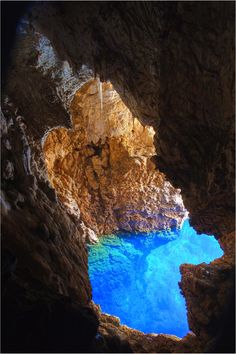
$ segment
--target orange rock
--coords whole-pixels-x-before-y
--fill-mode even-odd
[[[120,229],[131,231],[146,231],[179,226],[186,215],[186,211],[179,190],[174,189],[166,180],[164,174],[160,173],[151,161],[151,157],[155,155],[155,148],[153,143],[154,131],[152,127],[143,125],[132,115],[110,83],[101,83],[97,80],[92,80],[85,84],[75,95],[70,108],[73,125],[73,130],[59,128],[52,130],[48,135],[43,146],[49,179],[56,190],[59,198],[67,207],[70,212],[80,216],[85,225],[93,230],[98,234],[110,233]]]

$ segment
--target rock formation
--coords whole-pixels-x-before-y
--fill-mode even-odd
[[[49,351],[116,352],[121,351],[234,352],[234,235],[234,6],[234,2],[51,2],[35,3],[29,10],[30,16],[21,23],[20,33],[11,52],[13,60],[8,66],[2,102],[2,251],[3,275],[2,318],[3,324],[2,351],[27,352]],[[152,126],[155,132],[156,163],[175,188],[181,188],[184,203],[190,214],[190,221],[198,231],[216,235],[224,250],[224,256],[208,265],[182,265],[181,287],[186,299],[190,329],[194,332],[181,340],[166,336],[146,336],[121,326],[113,319],[102,315],[91,302],[91,289],[88,277],[85,239],[90,231],[73,216],[57,198],[48,181],[41,140],[49,130],[57,127],[72,128],[69,109],[73,97],[84,84],[97,75],[105,82],[110,81],[130,111],[145,125]]]
[[[157,170],[151,160],[155,153],[153,142],[154,130],[150,127],[144,127],[130,112],[109,83],[101,83],[97,80],[93,80],[84,85],[76,94],[70,108],[72,118],[73,130],[61,128],[50,131],[44,140],[44,151],[48,172],[48,176],[60,199],[68,208],[70,212],[80,217],[87,227],[91,228],[98,234],[108,234],[117,230],[140,231],[159,230],[174,227],[180,227],[183,219],[187,214],[184,208],[180,192],[174,189],[169,182],[165,180],[165,176]]]

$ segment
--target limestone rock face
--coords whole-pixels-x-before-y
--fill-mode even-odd
[[[8,70],[7,82],[4,86],[2,132],[2,232],[3,268],[2,302],[4,330],[2,341],[5,349],[16,352],[58,351],[58,334],[65,333],[60,325],[67,314],[75,320],[77,331],[67,331],[60,339],[60,349],[70,350],[72,342],[74,352],[112,352],[127,351],[144,352],[229,352],[234,351],[234,190],[234,2],[40,2],[34,5],[29,28],[24,30],[12,53],[14,59]],[[195,335],[189,335],[181,341],[164,336],[161,340],[119,327],[118,321],[98,314],[91,316],[84,309],[91,301],[91,290],[88,277],[85,240],[90,231],[72,214],[80,211],[73,199],[68,201],[69,207],[74,203],[71,214],[56,197],[48,182],[41,141],[46,131],[56,127],[72,128],[68,108],[75,93],[97,73],[102,81],[110,81],[134,116],[154,128],[157,165],[176,188],[180,188],[192,223],[199,231],[216,235],[225,250],[225,257],[210,264],[197,266],[182,265],[181,288],[186,298],[189,321]],[[100,318],[100,336],[96,334],[97,327],[96,316]],[[116,334],[130,343],[121,344]],[[68,308],[68,301],[77,305]],[[50,343],[48,333],[52,334]]]
[[[234,266],[235,258],[234,235],[228,234],[221,238],[221,245],[225,252],[221,258],[215,260],[209,264],[202,263],[196,266],[188,264],[182,264],[180,268],[182,276],[180,287],[186,299],[188,310],[188,320],[190,329],[203,340],[208,343],[206,351],[211,353],[216,347],[220,353],[224,350],[229,352],[234,345],[234,337],[235,333],[233,313],[234,313],[234,291],[232,285],[235,281],[235,271]],[[225,343],[222,343],[222,338],[225,338]],[[229,305],[225,309],[225,304]]]
[[[84,85],[77,93],[72,102],[70,110],[72,115],[73,129],[59,128],[51,131],[44,140],[44,148],[45,159],[48,169],[48,176],[60,199],[68,207],[69,211],[81,218],[87,227],[91,228],[98,234],[107,234],[117,230],[136,231],[148,231],[180,226],[187,213],[184,207],[179,190],[174,189],[162,173],[157,170],[150,158],[156,153],[153,143],[154,130],[150,127],[144,127],[132,114],[124,104],[110,83],[101,83],[97,80],[93,80]]]
[[[124,325],[121,325],[119,318],[101,313],[97,308],[97,314],[99,318],[100,324],[98,331],[101,336],[106,340],[106,344],[109,345],[115,344],[118,348],[127,348],[127,344],[133,353],[151,353],[156,352],[161,353],[165,352],[184,353],[197,353],[202,352],[203,348],[194,334],[190,333],[184,338],[181,340],[177,337],[173,335],[153,334],[145,334],[137,330],[132,329]],[[130,352],[126,350],[123,352]]]
[[[89,282],[86,278],[87,268],[86,264],[87,258],[87,253],[84,247],[85,243],[79,232],[77,219],[70,217],[63,206],[57,203],[55,192],[33,171],[36,144],[33,140],[29,127],[23,121],[23,117],[15,115],[15,108],[12,102],[4,103],[4,114],[1,118],[2,126],[2,151],[3,161],[10,161],[12,168],[11,179],[7,173],[9,164],[3,164],[2,175],[2,196],[1,200],[2,210],[2,248],[11,250],[12,254],[17,256],[17,268],[19,275],[23,272],[26,283],[31,282],[45,283],[52,289],[60,294],[74,297],[86,305],[91,297],[91,290]]]
[[[37,66],[37,38],[27,31],[18,40],[14,52],[15,65],[10,68],[8,79],[2,99],[1,130],[1,148],[2,160],[1,189],[2,285],[2,320],[4,324],[2,335],[2,350],[15,352],[68,351],[68,339],[73,351],[85,351],[81,346],[87,347],[96,334],[97,320],[93,311],[87,309],[92,296],[87,267],[86,235],[89,231],[73,215],[69,215],[66,209],[58,200],[47,179],[41,143],[45,131],[52,128],[54,112],[58,118],[58,124],[69,127],[69,115],[66,110],[65,100],[57,95],[63,85],[60,79],[55,80]],[[74,323],[73,327],[62,329],[66,318]],[[54,74],[64,66],[58,61],[58,66],[54,68]],[[60,343],[55,339],[60,336]],[[79,330],[82,335],[78,335]]]
[[[153,126],[156,132],[155,143],[158,159],[158,168],[162,170],[173,185],[181,189],[185,205],[191,216],[191,222],[200,232],[220,235],[234,231],[234,169],[233,154],[234,116],[234,2],[209,2],[203,6],[200,1],[189,4],[182,2],[167,3],[161,2],[141,2],[137,4],[123,2],[112,4],[107,3],[79,4],[61,4],[60,11],[53,3],[38,7],[35,11],[38,26],[51,40],[64,60],[69,58],[73,66],[78,69],[84,62],[100,74],[101,81],[110,80],[130,110],[146,124]]]
[[[234,2],[209,2],[204,4],[200,2],[153,2],[132,3],[103,4],[93,3],[93,6],[70,4],[62,6],[59,12],[53,4],[40,10],[41,14],[38,25],[41,29],[53,42],[62,58],[69,58],[76,68],[85,62],[97,72],[103,80],[110,80],[115,88],[131,111],[146,124],[152,125],[156,133],[155,142],[157,156],[156,163],[175,187],[181,188],[184,203],[190,214],[190,222],[199,232],[213,234],[218,238],[227,240],[224,248],[232,262],[226,260],[222,263],[214,263],[209,267],[183,267],[181,286],[186,297],[191,326],[198,334],[198,338],[204,342],[205,351],[218,351],[219,346],[225,352],[234,350],[234,334],[223,329],[227,318],[231,328],[235,326],[233,317],[234,307],[231,300],[234,296],[234,282],[232,278],[235,265],[232,257],[235,239],[234,142],[235,102],[234,68],[235,6]],[[53,18],[55,26],[47,26],[48,18]],[[209,272],[207,281],[203,281],[205,270]],[[225,287],[228,289],[224,296],[221,290]],[[224,271],[225,261],[228,265],[228,270]],[[83,47],[85,51],[79,51],[79,46]],[[214,275],[211,281],[209,273]]]

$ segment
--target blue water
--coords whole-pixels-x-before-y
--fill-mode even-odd
[[[203,262],[208,263],[214,259],[222,256],[223,252],[213,236],[197,235],[196,231],[190,226],[187,219],[183,225],[182,229],[168,232],[134,233],[121,233],[114,235],[102,237],[99,243],[88,247],[89,251],[89,274],[92,286],[93,296],[93,301],[101,306],[102,312],[120,317],[121,323],[145,333],[159,333],[172,334],[182,337],[189,331],[186,312],[185,299],[180,293],[178,283],[180,279],[179,266],[183,263],[199,264]]]

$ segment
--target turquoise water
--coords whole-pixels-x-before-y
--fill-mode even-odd
[[[203,262],[208,263],[214,259],[222,256],[223,252],[213,236],[197,235],[195,230],[190,226],[187,219],[183,225],[182,229],[168,232],[134,233],[121,233],[114,235],[102,237],[98,244],[88,246],[89,254],[89,272],[93,293],[93,301],[101,306],[102,312],[120,317],[121,323],[146,333],[159,333],[172,334],[182,337],[189,331],[186,313],[185,299],[180,293],[178,283],[180,279],[179,266],[183,263],[199,264]]]

